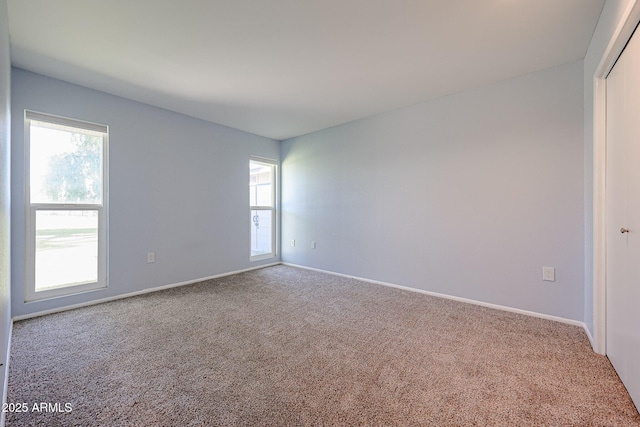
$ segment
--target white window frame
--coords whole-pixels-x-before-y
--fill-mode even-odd
[[[25,150],[25,223],[26,227],[25,262],[25,302],[30,302],[87,292],[108,287],[108,151],[109,130],[107,125],[88,122],[37,112],[25,110],[24,120]],[[39,203],[31,203],[30,159],[30,133],[32,120],[91,131],[103,133],[102,174],[102,203],[98,204]],[[48,210],[75,211],[96,211],[98,215],[98,268],[97,281],[78,285],[74,285],[35,292],[35,284],[36,243],[35,224],[37,211],[47,211]]]
[[[251,262],[274,258],[277,256],[276,240],[277,232],[276,228],[277,224],[276,218],[277,190],[277,175],[278,162],[275,160],[254,156],[250,156],[250,160],[249,164],[253,163],[257,163],[262,165],[272,167],[272,183],[271,206],[259,206],[249,205],[249,211],[250,227],[254,226],[251,220],[251,211],[258,210],[271,211],[272,228],[271,239],[271,252],[267,254],[251,255],[251,234],[249,240],[250,249],[249,253]]]

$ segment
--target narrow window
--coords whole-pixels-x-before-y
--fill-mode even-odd
[[[251,158],[250,163],[250,206],[251,248],[250,257],[252,261],[275,257],[275,226],[276,222],[275,201],[275,192],[276,162],[270,160]]]
[[[27,246],[25,292],[27,302],[107,287],[107,156],[108,130],[107,126],[26,111],[25,116],[26,172],[26,203]]]

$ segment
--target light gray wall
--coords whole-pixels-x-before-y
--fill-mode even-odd
[[[583,70],[582,61],[550,69],[284,141],[281,148],[282,174],[282,261],[577,320],[583,320],[584,246]],[[542,266],[556,267],[557,282],[542,282]],[[318,241],[316,250],[310,248],[310,241]],[[296,239],[296,247],[290,247],[290,239]]]
[[[593,88],[595,72],[613,35],[625,11],[635,0],[607,0],[602,12],[584,60],[584,126],[585,140],[584,144],[585,170],[584,190],[585,194],[585,292],[584,322],[593,335],[593,141],[593,119],[594,93]]]
[[[243,269],[275,261],[249,262],[249,236],[250,226],[248,176],[250,154],[278,160],[279,142],[74,85],[15,68],[12,75],[12,272],[12,315],[17,316],[83,302]],[[110,133],[109,146],[110,175],[109,214],[109,289],[41,302],[24,303],[23,281],[24,273],[24,142],[23,113],[25,109],[54,114],[108,125]],[[156,252],[155,264],[146,264],[146,252]]]
[[[3,365],[0,369],[0,402],[4,402],[4,387],[6,371],[6,365],[10,328],[11,311],[10,300],[10,144],[10,76],[11,72],[9,38],[6,0],[0,0],[0,361]]]

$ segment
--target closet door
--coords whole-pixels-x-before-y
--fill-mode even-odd
[[[637,408],[640,408],[640,35],[637,30],[607,79],[607,158],[606,181],[606,257],[607,261],[606,342],[607,355],[630,394]]]

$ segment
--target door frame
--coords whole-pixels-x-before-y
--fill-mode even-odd
[[[607,271],[606,252],[606,138],[607,123],[606,118],[606,79],[633,33],[640,22],[640,0],[636,0],[631,2],[625,11],[607,47],[595,72],[593,79],[594,108],[593,113],[593,329],[593,345],[594,351],[602,355],[606,355],[606,275]]]

